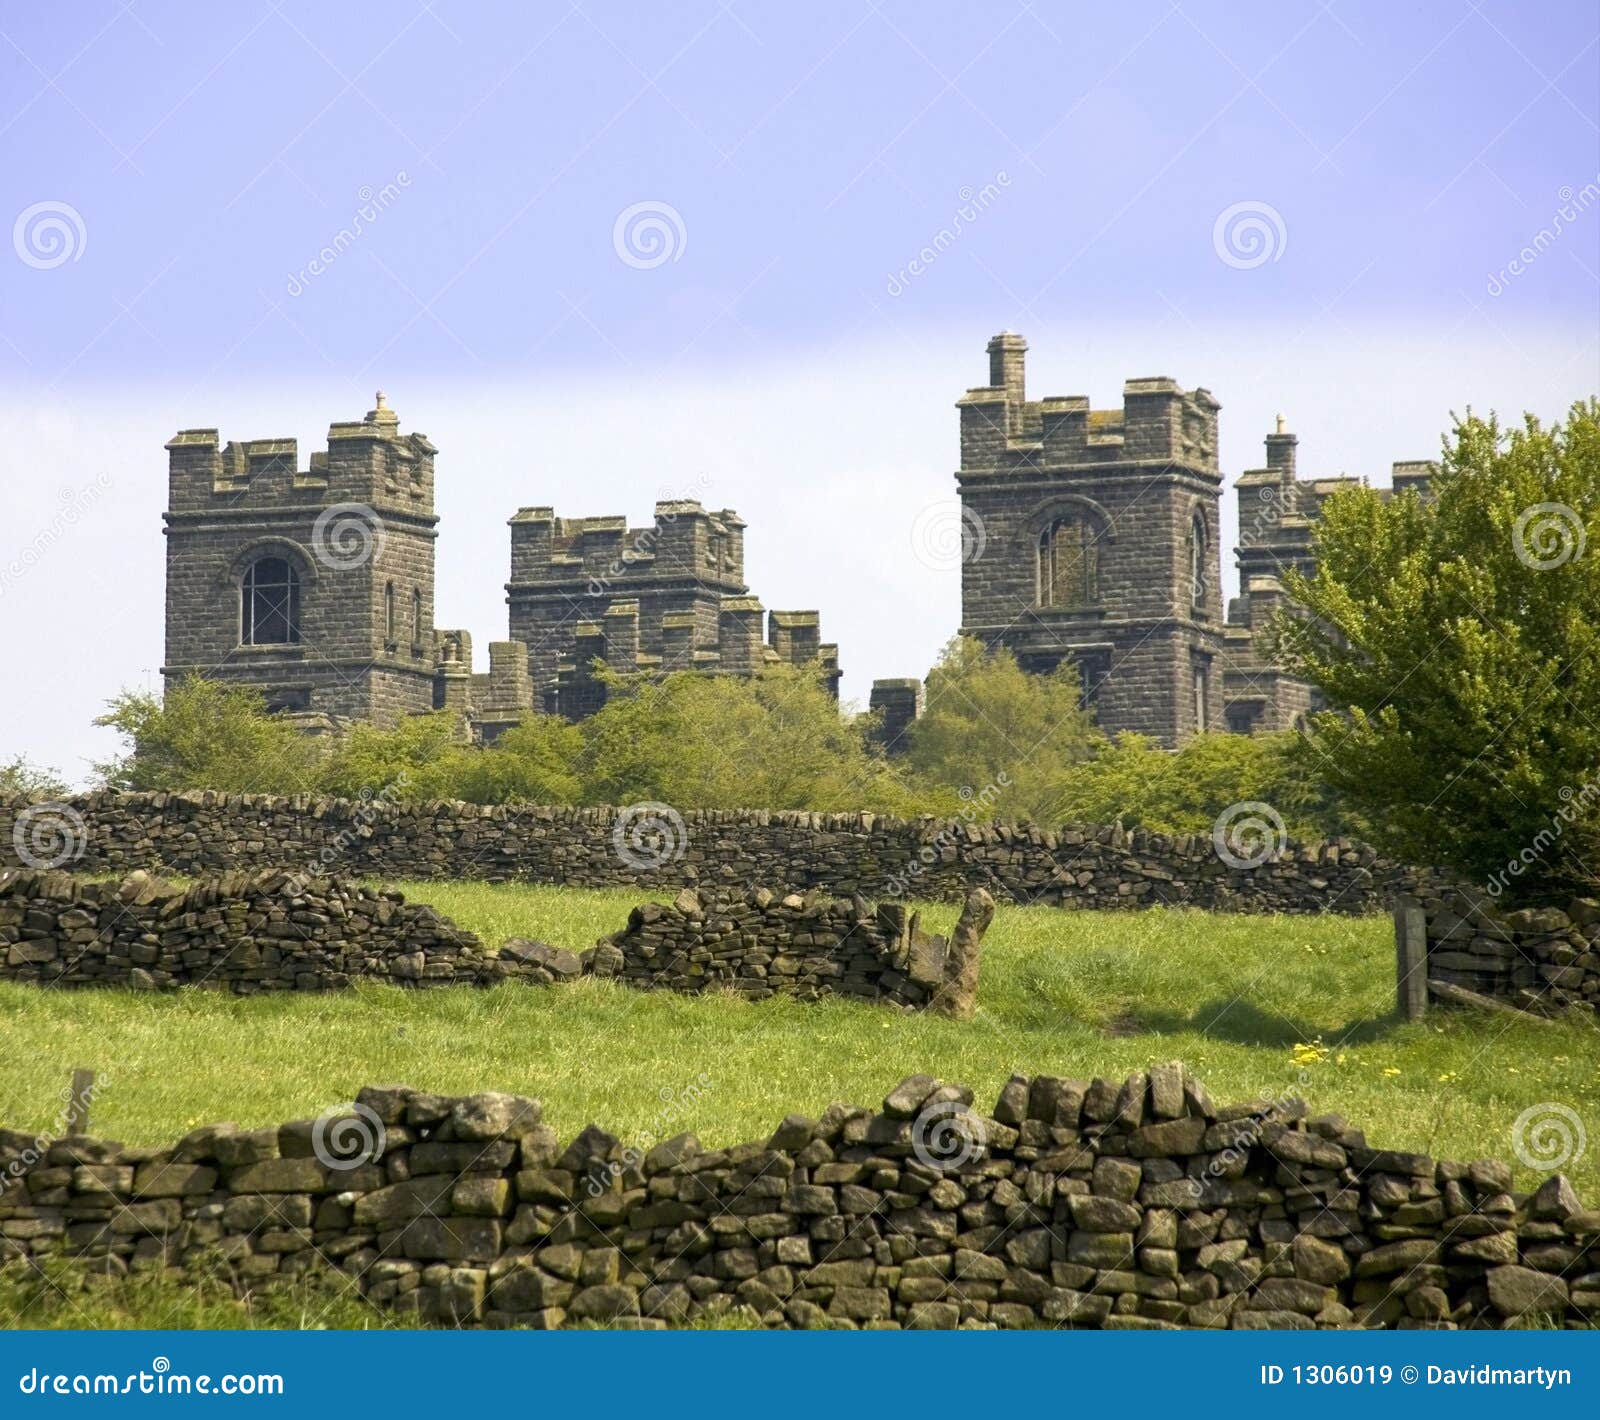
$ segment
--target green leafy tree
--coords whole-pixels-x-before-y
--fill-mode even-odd
[[[1056,815],[1063,820],[1104,823],[1119,819],[1126,825],[1168,833],[1210,833],[1218,819],[1230,806],[1249,801],[1266,802],[1282,817],[1289,835],[1308,840],[1341,834],[1363,834],[1364,826],[1346,811],[1299,750],[1293,734],[1248,736],[1216,733],[1194,736],[1174,753],[1139,735],[1122,734],[1093,758],[1065,768]]]
[[[35,797],[60,799],[70,792],[65,782],[54,770],[35,765],[25,756],[19,755],[8,762],[0,764],[0,793],[23,794]]]
[[[583,734],[578,726],[556,716],[530,715],[517,725],[503,732],[490,746],[479,750],[458,748],[444,762],[450,782],[451,796],[483,804],[511,803],[566,804],[579,802],[582,788],[579,770],[583,751]]]
[[[442,711],[403,717],[395,726],[384,728],[368,723],[356,723],[340,734],[328,750],[318,771],[318,787],[327,794],[347,798],[363,797],[387,791],[391,796],[408,799],[457,798],[453,783],[457,756],[462,747],[460,721],[454,714]]]
[[[654,799],[681,808],[763,807],[772,809],[909,811],[915,805],[894,767],[868,745],[866,720],[846,717],[813,672],[776,665],[751,678],[675,673],[653,683],[618,681],[605,707],[583,723],[583,796],[586,802],[624,804]]]
[[[1289,577],[1290,590],[1311,617],[1283,620],[1277,633],[1288,663],[1322,689],[1333,709],[1317,717],[1305,745],[1319,773],[1369,817],[1381,844],[1409,861],[1447,865],[1518,900],[1544,899],[1595,885],[1600,857],[1600,400],[1574,405],[1564,423],[1546,427],[1530,416],[1512,430],[1469,414],[1452,432],[1429,497],[1383,497],[1368,488],[1342,491],[1329,500],[1315,540],[1316,573]]]
[[[1092,756],[1106,742],[1080,704],[1081,690],[1076,672],[1066,665],[1047,675],[1025,672],[1005,647],[987,652],[975,638],[955,638],[925,680],[925,711],[906,733],[906,762],[929,811],[970,813],[975,803],[987,810],[976,817],[1048,821],[1055,817],[1067,768]]]
[[[172,790],[205,789],[241,793],[296,793],[315,788],[317,751],[311,741],[286,720],[267,714],[261,693],[251,688],[192,677],[168,687],[164,699],[147,692],[125,692],[114,698],[94,724],[116,730],[124,740],[123,755],[95,767],[109,787],[124,790]]]

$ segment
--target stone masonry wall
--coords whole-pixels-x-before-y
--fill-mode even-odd
[[[1432,995],[1447,995],[1449,987],[1460,988],[1539,1014],[1556,1014],[1573,1008],[1600,1011],[1600,900],[1577,898],[1563,909],[1548,905],[1504,912],[1487,893],[1423,878],[1414,889],[1426,921],[1427,951],[1426,976]]]
[[[1288,1097],[1221,1109],[1177,1062],[1116,1082],[1013,1076],[989,1113],[972,1110],[972,1091],[919,1075],[900,1083],[876,1112],[834,1103],[815,1116],[789,1115],[767,1139],[710,1150],[691,1134],[625,1141],[592,1125],[564,1144],[533,1100],[496,1092],[450,1099],[400,1086],[365,1087],[351,1104],[273,1129],[209,1125],[162,1149],[0,1131],[0,1258],[19,1268],[65,1254],[102,1271],[206,1268],[246,1288],[316,1272],[411,1320],[448,1325],[557,1327],[579,1321],[652,1328],[739,1308],[769,1327],[1259,1328],[1585,1326],[1600,1316],[1600,1219],[1557,1174],[1530,1196],[1513,1192],[1510,1167],[1492,1159],[1462,1165],[1368,1145],[1363,1132]]]
[[[223,874],[188,886],[161,882],[138,870],[120,882],[87,881],[62,872],[0,870],[0,978],[47,986],[125,986],[151,991],[197,985],[241,994],[341,989],[359,980],[411,986],[492,985],[511,979],[539,985],[565,983],[585,974],[617,978],[632,986],[692,992],[728,988],[754,1000],[786,993],[808,998],[838,994],[909,1008],[969,1014],[975,997],[978,948],[994,907],[985,893],[976,892],[950,940],[925,933],[903,904],[754,892],[703,894],[685,888],[670,906],[649,901],[634,910],[626,927],[582,954],[518,937],[494,951],[426,905],[336,879],[301,880],[281,869]]]
[[[225,873],[188,886],[162,882],[140,871],[118,882],[84,880],[62,872],[0,870],[0,977],[51,986],[119,985],[149,990],[201,985],[242,994],[277,991],[338,989],[362,979],[416,986],[491,984],[510,972],[470,934],[423,904],[407,904],[402,896],[328,878],[307,884],[282,869]]]
[[[962,987],[954,943],[964,943],[974,956],[994,910],[992,900],[981,891],[972,894],[951,941],[921,932],[917,915],[898,902],[872,906],[863,899],[779,897],[764,888],[737,894],[701,894],[685,889],[671,905],[647,903],[634,909],[627,927],[594,953],[592,969],[635,985],[692,992],[713,988],[731,989],[754,1000],[787,993],[808,999],[835,993],[917,1009],[928,1007],[970,1014],[973,992]]]
[[[1341,840],[1305,845],[1289,842],[1268,855],[1253,844],[1231,844],[1227,862],[1210,836],[1172,837],[1110,826],[1001,824],[925,819],[903,821],[874,815],[754,811],[677,811],[659,804],[624,809],[474,805],[227,795],[212,792],[121,794],[99,792],[54,804],[0,795],[0,865],[45,865],[79,872],[120,873],[139,868],[197,876],[226,869],[278,867],[375,879],[457,878],[528,881],[587,887],[765,887],[785,894],[822,888],[835,895],[962,899],[972,886],[983,885],[999,900],[1115,909],[1170,904],[1241,911],[1358,914],[1386,910],[1399,872],[1363,845]]]

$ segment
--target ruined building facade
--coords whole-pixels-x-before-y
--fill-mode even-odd
[[[777,662],[814,667],[837,696],[838,647],[822,643],[817,611],[765,611],[743,580],[743,523],[731,508],[713,514],[691,499],[658,503],[650,528],[629,528],[623,518],[559,519],[546,507],[523,508],[511,521],[510,636],[489,646],[489,672],[474,673],[471,635],[434,622],[434,446],[423,434],[403,432],[381,393],[363,420],[331,425],[327,445],[300,468],[295,439],[221,443],[217,429],[182,430],[169,443],[165,677],[170,683],[192,674],[250,685],[262,692],[269,707],[318,732],[355,719],[390,726],[409,714],[449,708],[485,743],[535,709],[581,719],[603,705],[609,688],[594,672],[597,659],[621,673],[655,675],[677,670],[746,675]]]
[[[623,517],[559,518],[550,506],[525,506],[510,519],[509,638],[490,644],[488,673],[474,673],[471,635],[434,626],[434,447],[424,435],[404,432],[381,395],[363,420],[331,425],[327,445],[301,470],[294,439],[221,444],[216,429],[183,430],[170,441],[165,677],[198,674],[257,686],[271,707],[319,730],[353,719],[392,725],[407,714],[449,708],[484,742],[535,710],[581,720],[603,705],[610,688],[596,668],[649,678],[677,671],[748,676],[777,663],[814,668],[837,698],[840,664],[813,611],[765,611],[744,580],[744,523],[732,509],[709,510],[690,498],[656,503],[650,524],[631,528]],[[962,633],[1011,650],[1030,672],[1072,667],[1103,730],[1138,732],[1169,748],[1202,731],[1260,732],[1290,728],[1317,706],[1312,689],[1274,665],[1266,629],[1286,603],[1284,572],[1311,569],[1312,535],[1326,498],[1351,479],[1299,480],[1295,436],[1280,426],[1266,437],[1266,465],[1238,477],[1240,595],[1223,605],[1216,399],[1164,377],[1127,380],[1120,409],[1093,410],[1085,397],[1027,398],[1024,338],[1005,331],[988,342],[989,381],[959,399],[960,466],[956,476],[963,522]],[[877,680],[870,696],[881,741],[893,750],[924,707],[920,681]],[[1395,491],[1425,488],[1433,466],[1401,462],[1393,468]]]
[[[1241,475],[1240,595],[1225,606],[1221,590],[1220,505],[1223,477],[1217,461],[1217,402],[1205,388],[1185,389],[1166,376],[1128,380],[1119,409],[1095,410],[1085,397],[1026,398],[1024,338],[1004,331],[988,343],[989,379],[959,399],[960,466],[956,476],[963,521],[962,634],[1011,651],[1024,669],[1043,673],[1070,665],[1102,730],[1138,732],[1169,748],[1202,731],[1252,732],[1289,728],[1315,706],[1311,688],[1277,668],[1265,643],[1266,627],[1285,601],[1282,577],[1287,568],[1311,569],[1311,534],[1324,499],[1348,479],[1297,482],[1294,437],[1281,428],[1267,438],[1267,467]],[[891,744],[921,710],[918,682],[877,681],[871,703],[883,711],[884,741]],[[1431,464],[1395,464],[1396,490],[1425,485]]]

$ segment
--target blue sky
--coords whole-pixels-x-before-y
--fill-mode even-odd
[[[0,711],[0,754],[25,750],[74,774],[110,746],[85,724],[105,697],[160,664],[163,442],[177,426],[221,424],[225,438],[294,434],[315,448],[329,421],[360,416],[376,387],[440,444],[440,616],[485,642],[504,633],[505,518],[521,503],[644,519],[654,498],[708,479],[705,502],[738,507],[751,522],[748,576],[769,605],[819,606],[858,698],[875,676],[919,674],[957,621],[957,581],[916,566],[906,530],[918,509],[952,491],[955,397],[984,378],[983,341],[1004,326],[1030,336],[1030,392],[1116,400],[1124,377],[1165,373],[1218,394],[1228,473],[1259,463],[1259,439],[1280,407],[1302,434],[1303,471],[1383,474],[1390,459],[1431,456],[1453,407],[1559,410],[1600,385],[1600,205],[1583,205],[1600,177],[1600,16],[1592,3],[1277,3],[717,4],[192,4],[109,3],[0,11],[0,289],[0,565],[28,556],[0,591],[0,629],[48,683]],[[1518,274],[1509,266],[1565,206],[1573,214]],[[917,275],[909,266],[966,205],[969,217]],[[89,486],[104,488],[63,531],[59,510]],[[618,216],[642,206],[646,227],[630,236]]]

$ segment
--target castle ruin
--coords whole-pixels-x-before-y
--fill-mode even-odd
[[[381,393],[363,420],[336,424],[302,470],[293,438],[221,444],[217,429],[185,429],[170,440],[165,678],[215,677],[259,688],[269,707],[319,732],[356,719],[390,726],[408,714],[450,709],[481,743],[536,711],[582,720],[605,704],[613,674],[651,678],[678,671],[749,676],[775,664],[810,667],[838,698],[839,648],[823,641],[817,611],[765,611],[744,580],[744,522],[733,509],[709,510],[691,498],[656,502],[651,524],[631,528],[624,517],[560,518],[550,506],[524,506],[510,520],[509,637],[490,644],[488,673],[475,673],[471,634],[434,625],[434,446],[422,433],[404,433]],[[1266,437],[1266,466],[1238,477],[1240,595],[1223,605],[1216,398],[1163,377],[1127,380],[1120,409],[1094,410],[1086,397],[1026,398],[1024,338],[1005,331],[988,342],[989,381],[959,399],[960,463],[956,478],[964,526],[975,530],[962,563],[962,633],[1010,650],[1027,671],[1073,667],[1102,730],[1140,733],[1169,748],[1202,731],[1249,733],[1290,728],[1317,706],[1313,690],[1275,665],[1265,632],[1286,601],[1284,570],[1312,570],[1312,534],[1325,499],[1351,479],[1298,480],[1295,436],[1280,425]],[[870,698],[880,741],[893,750],[923,708],[920,680],[876,680]],[[1394,490],[1425,489],[1432,464],[1395,463]]]

